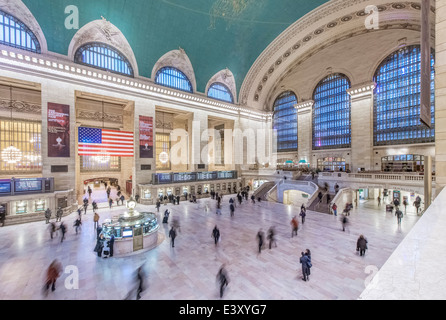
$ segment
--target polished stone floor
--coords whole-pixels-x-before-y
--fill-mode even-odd
[[[267,202],[253,204],[249,202],[237,205],[234,218],[229,216],[229,195],[224,195],[222,215],[215,215],[215,200],[207,199],[199,200],[197,204],[182,201],[180,205],[162,205],[160,215],[167,207],[171,212],[171,217],[180,218],[181,230],[172,249],[169,243],[168,226],[161,224],[159,232],[159,245],[151,251],[125,257],[99,258],[93,251],[95,240],[92,210],[83,215],[83,229],[77,236],[72,226],[77,214],[73,214],[63,219],[69,227],[65,242],[60,242],[60,238],[51,240],[45,223],[41,222],[0,228],[0,299],[38,300],[42,299],[61,300],[94,300],[125,299],[131,291],[130,299],[134,299],[135,272],[142,264],[145,275],[146,290],[142,294],[142,299],[161,300],[214,300],[220,299],[215,276],[222,263],[226,264],[230,280],[223,299],[234,300],[292,300],[296,299],[341,300],[357,299],[365,288],[365,284],[383,264],[417,221],[418,217],[410,207],[399,228],[395,215],[385,212],[385,206],[378,207],[375,201],[362,201],[352,212],[348,229],[343,233],[338,217],[313,212],[309,211],[304,225],[300,225],[297,237],[291,238],[290,219],[298,213],[298,208]],[[67,270],[58,280],[55,291],[43,296],[42,290],[46,269],[56,257]],[[265,232],[274,225],[277,232],[277,247],[265,248],[259,255],[257,251],[256,233],[261,227]],[[308,248],[312,251],[312,265],[310,281],[301,281],[300,252]],[[364,234],[369,242],[369,249],[363,258],[355,252],[356,240],[360,234]],[[125,210],[123,206],[111,208],[100,208],[101,220]],[[210,233],[216,224],[219,228],[222,236],[220,243],[216,247]],[[78,271],[78,289],[69,289],[74,274],[69,271],[74,266]],[[154,206],[137,205],[139,211],[155,211]]]

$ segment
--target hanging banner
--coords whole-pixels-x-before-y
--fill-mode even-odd
[[[431,66],[431,54],[430,37],[431,33],[430,18],[430,10],[431,12],[430,0],[423,0],[421,3],[422,10],[421,11],[421,77],[420,110],[420,118],[421,122],[425,124],[429,128],[431,128]]]
[[[139,118],[140,146],[140,158],[153,158],[153,141],[154,136],[153,131],[153,117],[140,116]]]
[[[70,106],[53,103],[48,103],[48,157],[70,157]]]

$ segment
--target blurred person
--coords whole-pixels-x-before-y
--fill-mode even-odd
[[[312,266],[310,257],[303,252],[301,254],[300,262],[302,266],[302,280],[305,281],[309,280],[310,269]]]
[[[334,202],[332,208],[334,216],[337,216],[337,206]]]
[[[214,239],[215,245],[217,245],[219,241],[220,237],[220,232],[216,224],[212,232],[212,236]]]
[[[49,230],[51,239],[55,238],[54,237],[54,233],[56,232],[57,228],[56,224],[55,222],[51,222],[48,229]]]
[[[51,285],[51,290],[55,292],[55,285],[58,278],[59,278],[62,271],[62,266],[60,262],[56,259],[50,264],[50,265],[47,270],[46,278],[45,283],[45,293],[47,294],[50,287]]]
[[[101,233],[99,237],[97,239],[96,245],[94,249],[94,252],[96,252],[99,258],[100,257],[102,256],[102,252],[104,245],[104,235]]]
[[[275,227],[273,226],[271,226],[268,231],[268,235],[267,237],[269,241],[269,249],[273,248],[272,247],[273,242],[276,248],[277,246],[275,235]]]
[[[341,216],[342,230],[345,232],[347,224],[348,224],[348,220],[347,216],[343,213]]]
[[[395,216],[397,216],[398,225],[402,224],[401,223],[401,221],[403,216],[403,212],[397,207],[395,214]]]
[[[110,252],[110,257],[113,257],[114,249],[114,245],[115,237],[113,233],[113,230],[112,232],[109,240]]]
[[[159,212],[160,207],[161,203],[159,200],[157,200],[156,205],[157,212]]]
[[[223,264],[220,268],[217,274],[217,279],[219,286],[220,298],[222,298],[224,293],[225,288],[227,287],[229,282],[229,278],[226,269],[225,264]]]
[[[85,216],[87,214],[88,204],[88,199],[85,203],[85,200],[83,205],[84,211]]]
[[[67,231],[67,228],[64,222],[61,222],[59,228],[61,231],[61,241],[62,243],[65,238],[65,235]]]
[[[98,213],[96,212],[95,211],[93,220],[94,222],[94,229],[97,229],[99,225],[99,219],[100,217]]]
[[[360,253],[360,256],[364,256],[366,251],[368,248],[367,244],[368,242],[364,236],[362,235],[360,235],[357,241],[357,246],[356,250]]]
[[[264,245],[264,234],[263,229],[260,229],[258,232],[256,238],[257,236],[258,244],[258,253],[260,254],[262,249]]]
[[[82,223],[80,218],[78,218],[74,223],[73,227],[74,225],[76,232],[76,233],[77,235],[80,228],[81,230],[81,227]]]
[[[56,213],[56,222],[60,222],[63,215],[63,211],[61,207],[59,207]]]
[[[109,201],[109,208],[111,209],[113,204],[113,200],[110,196],[108,203]]]
[[[304,224],[306,215],[306,210],[304,206],[302,209],[301,207],[301,210],[299,214],[300,217],[301,215],[302,224]]]
[[[230,214],[232,218],[234,215],[235,208],[233,203],[231,203],[230,206]]]
[[[297,237],[298,231],[298,220],[296,216],[294,216],[291,221],[290,223],[292,227],[292,231],[291,235],[292,239],[295,234]]]

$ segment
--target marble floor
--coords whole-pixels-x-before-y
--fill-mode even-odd
[[[365,284],[384,263],[419,219],[410,207],[399,228],[395,215],[385,212],[385,206],[378,207],[375,201],[361,201],[358,208],[353,209],[347,231],[343,233],[339,217],[309,211],[304,225],[300,225],[297,237],[291,238],[290,218],[298,214],[298,208],[267,202],[253,204],[247,201],[236,207],[234,217],[230,218],[228,201],[230,196],[224,195],[222,215],[216,215],[215,201],[208,199],[199,200],[197,204],[182,201],[180,205],[161,205],[160,216],[167,207],[171,212],[171,218],[178,217],[181,223],[181,229],[175,241],[175,247],[171,248],[168,236],[168,226],[160,224],[159,235],[160,243],[155,249],[126,257],[100,258],[92,251],[95,245],[95,234],[92,210],[83,215],[83,229],[78,235],[72,226],[77,214],[73,214],[63,219],[69,227],[65,242],[60,242],[60,238],[50,239],[46,223],[42,222],[0,228],[0,299],[31,300],[123,300],[130,294],[134,299],[135,273],[138,267],[143,266],[147,287],[142,294],[142,299],[153,300],[218,300],[219,296],[216,281],[216,275],[222,263],[226,264],[230,281],[223,298],[229,300],[356,300],[365,288]],[[47,267],[56,257],[66,269],[57,282],[56,290],[44,297],[42,289]],[[265,232],[274,225],[277,232],[277,247],[265,248],[259,255],[257,251],[256,233],[261,227]],[[308,248],[312,253],[312,265],[310,281],[301,281],[300,252]],[[369,242],[369,249],[364,257],[360,257],[355,251],[356,241],[360,234],[364,234]],[[123,206],[111,208],[100,208],[101,221],[124,210]],[[219,228],[222,236],[220,243],[216,247],[210,233],[216,224]],[[73,274],[70,270],[74,267],[78,272],[78,288],[71,289]],[[154,206],[137,205],[137,210],[156,212]]]

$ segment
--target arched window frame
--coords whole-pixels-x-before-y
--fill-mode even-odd
[[[345,75],[341,73],[334,73],[326,77],[319,82],[314,91],[313,96],[314,103],[312,121],[312,131],[313,135],[312,144],[313,150],[339,149],[351,147],[351,99],[347,91],[351,86],[349,78]]]
[[[73,60],[77,63],[113,73],[131,77],[134,77],[134,70],[131,64],[127,58],[118,50],[106,44],[99,42],[91,42],[83,45],[77,49]],[[92,62],[84,61],[84,52],[90,52],[90,58]],[[113,67],[107,67],[111,61],[113,63]],[[95,52],[91,50],[98,50],[103,52]],[[109,59],[102,59],[105,57],[109,57]],[[97,62],[101,58],[101,63]]]
[[[218,100],[230,103],[234,103],[234,100],[233,95],[230,89],[224,84],[220,82],[215,82],[210,85],[210,86],[207,93],[208,97]],[[220,96],[219,98],[218,93],[220,92],[224,93],[222,94],[228,96],[228,99],[224,99],[226,98]],[[215,87],[219,86],[223,88],[223,90]],[[215,92],[216,94],[215,95],[211,92]]]
[[[298,135],[297,112],[294,105],[298,103],[298,99],[294,92],[290,91],[284,91],[275,100],[273,107],[273,129],[277,131],[277,152],[290,152],[298,150]]]
[[[41,53],[41,46],[35,34],[31,31],[29,27],[25,25],[22,21],[7,13],[0,9],[0,44],[39,54]],[[14,32],[10,32],[14,29]]]
[[[167,87],[191,93],[193,93],[193,87],[191,82],[187,76],[180,70],[174,67],[170,66],[165,66],[158,70],[155,77],[155,83]],[[161,79],[162,75],[165,75],[164,79]],[[171,74],[167,73],[171,71]]]
[[[435,141],[435,92],[434,53],[432,50],[431,61],[431,129],[420,122],[420,110],[421,50],[419,45],[411,45],[400,49],[392,53],[383,60],[376,70],[374,77],[376,85],[374,97],[374,146],[395,145],[419,143],[431,143]]]

